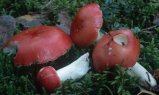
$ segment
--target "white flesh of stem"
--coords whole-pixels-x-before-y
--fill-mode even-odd
[[[83,55],[72,63],[65,67],[58,70],[57,69],[57,73],[61,81],[64,81],[70,79],[74,79],[75,80],[80,78],[84,76],[88,71],[90,69],[89,64],[89,53],[87,53]]]
[[[115,42],[120,45],[122,46],[123,44],[126,45],[128,44],[128,40],[126,36],[122,34],[120,34],[113,37],[114,42]]]
[[[135,76],[139,77],[140,81],[141,81],[140,84],[141,85],[147,88],[156,86],[157,85],[156,81],[152,75],[142,66],[137,62],[136,63],[133,67],[132,67],[127,70],[127,73],[131,76]]]

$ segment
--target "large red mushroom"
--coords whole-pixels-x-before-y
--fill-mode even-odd
[[[29,65],[36,62],[40,64],[43,63],[45,63],[49,61],[52,61],[65,54],[70,47],[71,47],[72,43],[71,39],[70,38],[65,32],[58,28],[53,26],[36,26],[38,27],[34,27],[21,32],[11,38],[9,42],[8,41],[6,48],[3,50],[6,51],[11,45],[11,49],[14,46],[16,46],[17,51],[14,59],[14,63],[17,65],[22,65],[20,66]]]
[[[86,53],[79,58],[70,64],[56,71],[53,67],[50,66],[44,67],[41,69],[40,70],[37,75],[37,80],[43,88],[44,87],[47,91],[51,91],[50,92],[54,90],[60,86],[61,82],[65,81],[66,80],[71,79],[75,80],[80,78],[84,76],[88,71],[90,69],[89,64],[89,53]]]
[[[102,16],[102,11],[100,10],[100,6],[98,4],[94,3],[89,3],[91,4],[88,4],[80,8],[75,17],[71,25],[71,30],[70,35],[72,39],[75,44],[76,45],[81,48],[83,48],[90,45],[91,44],[97,39],[100,34],[99,35],[99,31],[102,26],[103,21]]]
[[[140,77],[142,85],[146,86],[147,88],[150,84],[150,86],[154,86],[156,85],[156,81],[149,72],[145,69],[139,64],[137,62],[139,56],[140,50],[140,45],[139,41],[135,36],[133,32],[129,29],[119,29],[121,30],[111,31],[107,34],[102,37],[97,43],[93,51],[93,56],[92,54],[93,60],[93,65],[95,70],[99,72],[100,72],[106,69],[106,68],[110,68],[116,65],[116,64],[120,64],[123,67],[127,69],[128,74],[132,75],[136,75],[136,76]]]

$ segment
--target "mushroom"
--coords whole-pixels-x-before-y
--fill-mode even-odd
[[[103,22],[102,15],[102,11],[100,10],[100,6],[98,4],[94,3],[89,3],[91,4],[88,4],[80,8],[75,17],[71,25],[71,28],[70,35],[72,39],[75,44],[76,45],[81,48],[83,48],[88,46],[94,42],[100,35],[99,31],[102,26]]]
[[[37,75],[37,80],[41,85],[43,87],[48,91],[52,91],[56,89],[56,88],[60,86],[61,82],[62,82],[66,80],[71,79],[75,80],[80,78],[84,76],[88,71],[90,69],[89,64],[89,53],[86,53],[83,55],[75,61],[65,67],[62,68],[56,71],[53,67],[50,66],[44,67],[41,69],[40,70]]]
[[[99,72],[100,72],[106,69],[106,68],[110,68],[117,64],[119,64],[123,67],[127,69],[128,74],[132,75],[131,76],[135,75],[139,77],[142,82],[141,81],[141,85],[146,86],[144,87],[149,87],[149,86],[153,87],[156,85],[156,81],[149,72],[140,65],[137,61],[138,57],[139,57],[140,49],[140,45],[139,40],[135,37],[133,32],[129,29],[120,29],[122,30],[111,31],[107,34],[102,37],[97,43],[93,51],[93,56],[92,54],[93,60],[93,65],[95,70]]]
[[[4,52],[16,51],[15,50],[15,46],[17,50],[16,55],[14,59],[14,63],[17,65],[21,66],[28,65],[32,64],[36,62],[39,64],[45,63],[49,61],[52,61],[65,54],[70,47],[71,47],[72,43],[72,42],[69,36],[64,32],[60,29],[56,27],[52,26],[36,26],[38,27],[34,27],[21,32],[18,34],[12,37],[8,43],[7,44],[5,49],[4,47]]]

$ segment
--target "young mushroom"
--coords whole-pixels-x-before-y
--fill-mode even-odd
[[[84,76],[88,71],[90,69],[89,64],[89,53],[86,53],[83,55],[75,61],[72,63],[68,65],[67,66],[60,69],[56,71],[53,67],[50,66],[44,67],[41,69],[40,70],[37,75],[37,80],[41,85],[43,87],[48,91],[52,91],[56,89],[56,88],[60,86],[61,82],[66,80],[71,79],[75,80],[80,78]]]
[[[11,38],[4,49],[4,52],[11,52],[17,50],[16,55],[14,59],[14,63],[17,65],[21,66],[28,65],[32,64],[36,62],[39,64],[45,63],[49,61],[52,61],[65,54],[70,47],[71,47],[72,43],[71,39],[70,38],[65,32],[60,29],[56,27],[50,26],[36,26],[38,27],[34,27],[21,32]]]
[[[147,87],[151,86],[152,87],[156,85],[156,81],[149,72],[145,69],[139,64],[137,62],[138,56],[139,58],[140,49],[140,45],[139,40],[135,37],[133,32],[129,29],[122,29],[120,30],[112,31],[102,37],[97,43],[93,51],[93,56],[92,54],[93,60],[93,64],[96,71],[100,72],[106,69],[106,68],[110,68],[117,64],[119,64],[125,68],[127,69],[128,75],[129,73],[132,77],[134,74],[139,77],[142,82],[141,81],[141,85]]]
[[[75,17],[71,25],[71,28],[70,35],[72,39],[75,44],[76,45],[81,48],[83,48],[88,46],[94,42],[94,41],[98,39],[98,35],[99,37],[100,35],[99,31],[102,26],[103,22],[102,15],[102,11],[100,10],[100,6],[98,4],[94,3],[89,3],[91,4],[88,4],[80,8]]]

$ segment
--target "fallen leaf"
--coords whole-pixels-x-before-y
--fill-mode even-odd
[[[37,19],[36,18],[36,17],[29,15],[23,15],[25,16],[18,17],[16,20],[18,24],[20,24],[25,28],[29,28],[30,27],[42,25],[40,21]]]
[[[28,15],[24,15],[16,18],[17,23],[20,24],[25,28],[27,28],[37,26],[42,25],[43,22],[48,19],[46,16],[46,14],[26,14]]]
[[[68,34],[70,34],[71,20],[71,19],[68,14],[67,12],[63,11],[61,11],[58,15],[59,22],[58,20],[59,23],[55,25],[60,28]]]
[[[2,48],[7,41],[11,38],[16,28],[16,22],[14,17],[7,15],[3,15],[5,16],[0,16],[0,48]]]
[[[28,21],[31,21],[37,18],[36,16],[26,15],[18,17],[18,19],[24,19]]]

